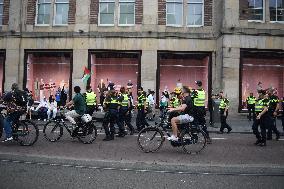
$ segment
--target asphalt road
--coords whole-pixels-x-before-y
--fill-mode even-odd
[[[24,147],[20,146],[16,143],[0,143],[0,189],[5,188],[212,188],[277,188],[284,188],[284,140],[277,141],[273,140],[268,142],[266,147],[259,147],[252,145],[255,141],[254,135],[244,134],[224,134],[222,135],[212,134],[213,144],[207,146],[206,149],[197,155],[190,155],[184,154],[182,150],[178,148],[174,148],[166,141],[159,152],[153,153],[143,153],[138,147],[136,142],[137,136],[127,136],[124,138],[117,138],[113,141],[107,142],[102,141],[104,135],[100,134],[94,143],[89,145],[85,145],[76,140],[72,141],[66,131],[63,138],[56,143],[52,143],[45,140],[41,132],[38,142],[33,147]]]

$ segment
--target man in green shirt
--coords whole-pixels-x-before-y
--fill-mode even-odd
[[[74,118],[82,116],[85,112],[86,110],[86,106],[85,101],[83,96],[80,92],[81,90],[79,86],[75,86],[74,89],[75,95],[73,99],[69,102],[66,105],[66,107],[74,106],[74,110],[70,111],[65,114],[67,120],[68,119],[72,124],[76,124]]]

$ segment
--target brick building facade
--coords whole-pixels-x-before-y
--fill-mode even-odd
[[[180,83],[194,87],[194,80],[203,80],[205,90],[210,94],[223,90],[230,100],[233,113],[245,108],[244,100],[249,92],[256,92],[257,82],[263,82],[263,88],[273,87],[278,89],[279,96],[284,97],[284,32],[283,15],[284,9],[281,3],[275,5],[269,0],[198,0],[194,1],[180,0],[171,1],[163,0],[108,0],[68,0],[64,1],[50,0],[3,0],[2,6],[3,10],[2,23],[0,34],[0,77],[2,84],[1,91],[8,90],[13,82],[18,82],[21,86],[31,88],[37,96],[52,94],[50,86],[54,82],[56,87],[63,86],[69,88],[78,85],[85,87],[81,80],[84,66],[93,70],[91,85],[95,88],[103,82],[114,81],[120,85],[125,85],[130,79],[134,83],[147,89],[152,89],[160,92],[165,89],[171,90]],[[40,90],[41,83],[50,84],[45,91]]]

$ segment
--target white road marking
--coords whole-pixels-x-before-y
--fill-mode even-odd
[[[210,139],[217,140],[226,140],[228,138],[212,138]]]

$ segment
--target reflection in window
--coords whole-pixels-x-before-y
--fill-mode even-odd
[[[159,66],[160,72],[159,78],[160,84],[160,88],[159,95],[165,90],[172,91],[178,86],[188,86],[191,88],[196,88],[195,81],[199,80],[202,81],[204,90],[208,92],[208,74],[209,60],[210,62],[209,56],[205,55],[182,54],[160,53],[159,63],[160,67]]]
[[[5,57],[4,53],[0,53],[0,96],[2,94],[3,90],[2,86],[3,88],[3,82],[4,76],[3,78],[4,74],[4,62],[5,58],[4,55]]]
[[[3,4],[4,6],[3,1],[5,0],[0,0],[0,25],[4,24],[2,23],[3,21]]]
[[[100,0],[99,7],[99,24],[102,25],[113,25],[114,23],[114,18],[115,4],[115,0]]]
[[[166,7],[167,7],[166,14],[167,25],[172,26],[180,26],[182,25],[183,13],[183,0],[167,0]]]
[[[261,57],[263,53],[255,54],[255,55],[242,58],[242,108],[245,109],[246,107],[246,99],[249,95],[249,93],[254,93],[254,96],[257,96],[257,91],[260,89],[257,83],[262,82],[262,89],[264,90],[269,88],[273,88],[277,90],[277,94],[279,98],[283,98],[284,92],[284,58],[278,57],[273,57],[273,53],[269,52],[265,57]]]
[[[69,4],[69,0],[55,0],[55,7],[54,24],[57,25],[66,25],[68,24],[68,20]]]
[[[187,21],[187,25],[194,26],[202,26],[203,24],[203,0],[188,0],[187,2],[188,8]]]
[[[119,23],[121,25],[132,25],[134,24],[135,16],[135,0],[119,0],[119,6],[120,10]]]
[[[264,13],[263,0],[248,0],[249,6],[249,20],[256,21],[263,21],[264,19]]]
[[[270,19],[271,21],[282,22],[284,21],[284,0],[270,0],[269,4],[270,12]]]
[[[128,84],[130,80],[133,85],[132,92],[136,101],[136,96],[138,77],[138,73],[139,57],[137,53],[120,53],[112,52],[114,53],[106,52],[102,52],[100,53],[92,54],[91,59],[91,69],[93,74],[91,76],[91,85],[93,90],[96,91],[97,95],[100,96],[98,89],[102,88],[103,84],[105,84],[107,88],[109,82],[114,82],[118,91],[122,86],[127,87],[127,82]]]
[[[60,53],[54,52],[52,53],[32,53],[28,54],[28,57],[26,65],[27,69],[27,80],[26,87],[32,91],[35,100],[40,100],[44,97],[48,98],[51,95],[55,95],[55,94],[59,87],[61,90],[64,88],[65,93],[68,94],[71,62],[71,53]]]
[[[38,0],[37,5],[37,24],[40,25],[48,25],[50,22],[50,16],[51,0]]]

